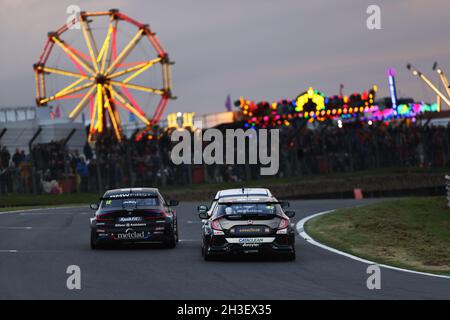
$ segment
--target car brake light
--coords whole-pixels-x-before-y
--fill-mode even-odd
[[[167,217],[172,217],[172,214],[164,211],[151,211],[153,212],[148,212],[147,215],[144,216],[144,219],[147,220],[163,219]]]
[[[222,230],[222,228],[220,224],[221,219],[215,219],[217,220],[213,220],[211,223],[211,227],[216,230]]]
[[[113,221],[113,218],[109,218],[102,216],[96,216],[95,220],[99,222],[108,221]]]
[[[289,220],[287,219],[281,218],[280,223],[278,227],[278,229],[284,229],[288,227],[289,225]]]

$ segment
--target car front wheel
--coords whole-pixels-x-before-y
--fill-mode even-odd
[[[204,245],[202,248],[202,255],[204,259],[204,261],[212,261],[213,259],[213,257],[211,253],[209,253],[209,246],[205,245],[207,246]]]

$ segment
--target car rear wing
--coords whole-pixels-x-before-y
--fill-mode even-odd
[[[289,202],[285,201],[260,201],[254,200],[256,201],[226,201],[220,202],[219,200],[218,204],[223,205],[227,205],[254,204],[276,205],[280,205],[283,208],[287,208],[290,206]]]

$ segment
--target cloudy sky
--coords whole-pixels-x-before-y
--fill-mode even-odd
[[[227,94],[231,94],[233,100],[242,95],[249,99],[270,100],[295,97],[312,85],[329,96],[338,93],[340,83],[345,84],[345,93],[366,90],[376,83],[380,89],[379,96],[387,94],[386,68],[393,67],[397,69],[399,94],[429,101],[435,98],[429,89],[407,71],[405,65],[410,61],[437,82],[437,75],[430,70],[435,60],[450,74],[450,18],[450,0],[391,0],[387,1],[343,0],[165,0],[0,0],[0,107],[34,104],[34,79],[32,67],[43,47],[47,32],[61,26],[67,19],[66,9],[70,5],[79,5],[85,12],[117,8],[140,21],[149,23],[176,63],[173,69],[174,92],[178,100],[169,102],[168,111],[193,111],[202,114],[225,110],[224,103]],[[368,30],[366,26],[366,8],[374,3],[381,7],[382,30]]]

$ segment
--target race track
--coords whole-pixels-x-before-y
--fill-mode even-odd
[[[195,210],[197,203],[182,203],[177,208],[181,240],[176,249],[148,248],[132,248],[92,251],[89,246],[89,218],[94,214],[88,207],[66,208],[5,213],[0,213],[0,299],[381,299],[450,299],[450,280],[406,273],[382,268],[381,290],[368,290],[366,286],[366,264],[361,263],[314,246],[297,236],[297,260],[293,262],[242,259],[227,261],[204,262],[201,255],[200,242],[200,223]],[[291,208],[297,212],[294,223],[304,217],[321,211],[377,201],[373,200],[356,201],[350,200],[309,200],[305,201],[291,201]],[[70,265],[78,265],[81,269],[81,290],[68,290],[66,286],[66,268]]]

